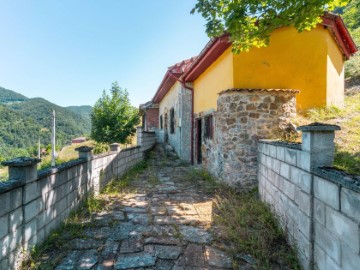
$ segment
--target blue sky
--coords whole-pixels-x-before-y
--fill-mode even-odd
[[[30,97],[42,97],[61,106],[80,105],[94,105],[104,89],[109,89],[113,81],[118,81],[120,85],[128,90],[132,104],[136,106],[151,99],[160,83],[168,67],[179,61],[197,55],[209,40],[205,33],[205,21],[199,14],[191,15],[190,11],[195,4],[196,0],[64,0],[0,0],[0,86],[16,91]]]

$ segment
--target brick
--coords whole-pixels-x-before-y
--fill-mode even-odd
[[[352,248],[356,252],[360,252],[360,246],[359,248],[360,242],[359,225],[344,215],[334,210],[329,207],[326,207],[326,227],[331,231],[340,237],[344,243]]]
[[[325,226],[326,218],[326,208],[325,204],[321,201],[315,198],[314,201],[314,216],[315,220],[324,226]]]
[[[306,171],[310,172],[311,168],[311,164],[310,153],[302,151],[297,151],[297,167],[298,167]]]
[[[341,190],[341,212],[345,213],[348,216],[358,221],[360,221],[360,206],[359,208],[360,202],[360,193],[358,193],[343,187]]]
[[[296,166],[297,162],[297,151],[293,149],[287,148],[285,150],[285,162],[291,165],[292,165]]]
[[[295,188],[295,201],[299,207],[301,211],[305,213],[308,216],[310,216],[310,210],[311,206],[310,201],[310,196],[304,192],[299,189],[300,188]]]
[[[4,215],[4,216],[0,218],[0,238],[1,238],[7,235],[9,231],[8,215]]]
[[[290,177],[290,166],[287,164],[283,162],[282,161],[280,168],[280,175],[287,179],[291,178]]]
[[[341,244],[339,239],[335,238],[331,232],[321,225],[317,223],[315,223],[315,233],[314,231],[315,239],[315,243],[324,250],[326,254],[332,258],[335,262],[340,263],[341,261]]]
[[[332,207],[335,209],[339,210],[339,202],[340,204],[339,195],[339,186],[324,179],[323,179],[316,176],[314,178],[314,196]]]
[[[19,208],[9,214],[9,221],[10,229],[11,231],[15,231],[18,227],[22,225],[23,219],[23,213],[22,208]],[[1,221],[0,223],[1,225]]]

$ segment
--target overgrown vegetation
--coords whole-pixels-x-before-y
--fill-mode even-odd
[[[345,106],[342,108],[334,106],[328,106],[309,110],[303,116],[299,115],[295,121],[297,125],[305,125],[315,121],[339,125],[341,130],[335,132],[335,139],[336,151],[334,163],[334,166],[349,173],[356,174],[360,174],[360,98],[360,93],[358,93],[353,95],[345,97]],[[299,133],[296,139],[300,141],[300,135]]]
[[[215,234],[220,243],[226,243],[220,248],[224,249],[235,257],[242,254],[249,254],[256,259],[256,269],[301,269],[294,250],[287,244],[284,231],[280,227],[275,217],[271,212],[268,206],[259,199],[257,190],[247,193],[240,193],[234,189],[224,184],[216,182],[216,179],[204,170],[195,169],[190,171],[187,176],[188,180],[196,184],[197,188],[214,195],[213,223],[212,226],[216,229]],[[239,265],[234,265],[234,268],[239,268]]]

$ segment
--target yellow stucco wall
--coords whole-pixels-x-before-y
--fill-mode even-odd
[[[225,89],[232,88],[233,86],[233,55],[231,52],[231,48],[229,48],[209,67],[208,67],[204,73],[199,76],[194,82],[194,113],[205,111],[209,109],[216,108],[216,105],[219,92]]]
[[[234,87],[239,88],[287,88],[300,90],[300,94],[297,95],[297,105],[298,109],[305,109],[326,104],[327,60],[327,38],[330,34],[327,30],[320,26],[310,31],[305,31],[299,34],[294,28],[282,28],[277,30],[272,34],[269,46],[265,48],[253,49],[247,52],[234,55]]]
[[[327,41],[328,45],[327,66],[327,95],[326,99],[327,101],[327,105],[333,104],[338,106],[342,106],[344,102],[344,59],[340,50],[336,42],[332,36],[328,35]]]

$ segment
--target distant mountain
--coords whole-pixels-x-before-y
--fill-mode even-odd
[[[2,87],[0,87],[0,104],[5,104],[15,102],[19,102],[27,100],[28,98],[22,95],[11,90],[6,89]]]
[[[65,107],[66,109],[78,114],[86,118],[91,119],[91,114],[93,107],[88,105],[84,105],[80,106],[71,106]]]
[[[61,146],[71,141],[71,139],[83,135],[90,134],[91,128],[91,122],[89,114],[90,106],[74,106],[70,109],[59,106],[48,101],[42,98],[28,98],[16,92],[6,89],[0,87],[0,159],[7,159],[12,157],[10,153],[19,153],[19,150],[27,150],[32,151],[40,138],[41,144],[46,145],[51,143],[52,112],[55,110],[56,116],[56,137],[57,145]]]

